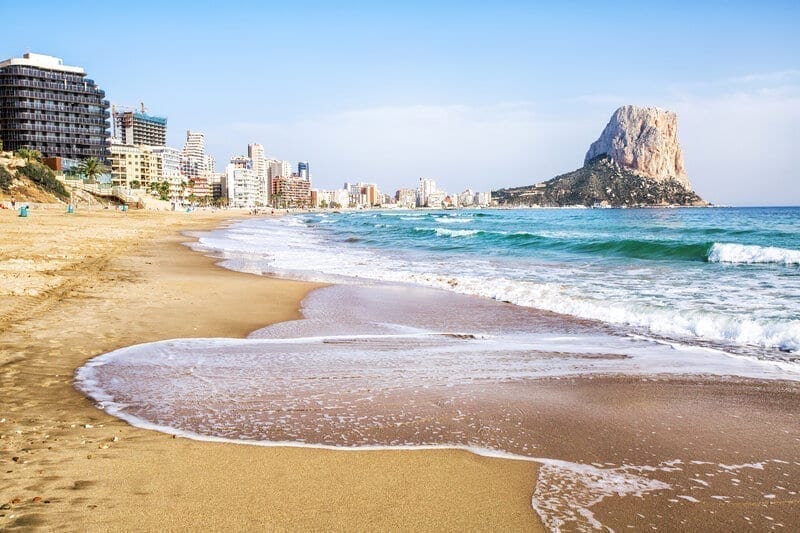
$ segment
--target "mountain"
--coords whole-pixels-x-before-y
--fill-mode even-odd
[[[502,205],[531,205],[554,206],[577,205],[593,206],[598,204],[612,206],[709,205],[693,192],[684,167],[682,151],[677,140],[677,117],[675,113],[656,108],[627,105],[616,110],[598,139],[590,147],[581,168],[536,185],[495,191],[491,195]]]

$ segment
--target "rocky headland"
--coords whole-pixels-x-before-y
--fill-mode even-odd
[[[492,196],[501,205],[563,206],[572,205],[621,207],[626,206],[661,206],[665,205],[700,206],[709,205],[692,190],[685,170],[682,151],[677,139],[677,115],[673,112],[651,107],[642,107],[627,105],[616,110],[600,136],[588,149],[582,168],[534,185],[493,191]]]

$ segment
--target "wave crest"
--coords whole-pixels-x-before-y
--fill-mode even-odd
[[[721,263],[748,264],[758,264],[769,263],[789,265],[800,265],[800,250],[787,249],[776,247],[765,247],[754,245],[746,245],[730,243],[714,243],[709,251],[708,258],[708,262]]]

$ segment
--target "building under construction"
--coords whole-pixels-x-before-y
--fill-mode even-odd
[[[115,131],[115,136],[122,144],[131,145],[166,146],[166,136],[167,118],[146,114],[143,105],[141,111],[135,110],[121,110],[114,107],[113,112]]]

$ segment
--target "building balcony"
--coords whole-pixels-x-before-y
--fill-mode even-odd
[[[90,111],[87,106],[77,105],[53,104],[46,104],[38,101],[28,100],[22,100],[0,99],[0,109],[23,109],[47,111],[69,114],[79,114],[98,117],[102,116],[105,119],[110,118],[110,113],[105,109],[101,112],[97,110]]]
[[[19,121],[30,120],[44,122],[52,122],[70,124],[76,124],[100,127],[106,126],[104,129],[108,129],[108,123],[103,120],[101,116],[71,116],[67,114],[36,113],[24,111],[11,112],[7,110],[0,110],[0,123],[8,124],[11,121]]]
[[[83,96],[78,93],[71,92],[67,90],[57,91],[40,91],[23,89],[7,88],[0,88],[0,97],[19,99],[28,98],[40,100],[52,100],[64,102],[95,105],[99,107],[108,107],[108,102],[96,96],[92,97]]]
[[[75,82],[69,82],[45,81],[26,79],[11,77],[0,78],[0,88],[19,87],[41,89],[84,94],[96,95],[101,98],[105,96],[104,92],[91,85],[85,84],[80,79]]]

